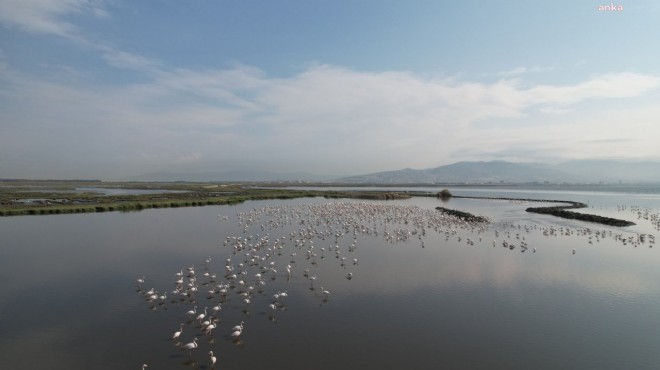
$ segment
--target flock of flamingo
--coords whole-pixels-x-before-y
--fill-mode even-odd
[[[309,290],[314,298],[324,303],[330,301],[331,291],[320,285],[319,265],[334,264],[346,280],[350,280],[359,276],[358,252],[361,238],[375,238],[385,243],[415,243],[424,248],[428,233],[435,233],[448,242],[452,240],[470,245],[501,245],[510,250],[528,251],[529,246],[524,235],[534,232],[550,237],[581,235],[588,237],[589,243],[608,237],[627,243],[638,244],[648,242],[651,247],[655,241],[654,235],[625,235],[597,229],[531,225],[498,224],[466,221],[458,217],[412,205],[351,201],[319,204],[300,204],[266,207],[236,214],[241,236],[227,236],[217,249],[221,258],[208,257],[202,263],[191,265],[173,273],[173,290],[165,289],[143,288],[150,280],[143,276],[137,279],[138,291],[153,310],[168,307],[180,310],[179,322],[173,325],[170,339],[175,347],[187,354],[188,365],[197,366],[199,338],[206,338],[210,348],[219,353],[218,338],[241,346],[249,329],[250,311],[255,309],[275,322],[275,312],[286,311],[289,291],[296,294]],[[222,328],[226,310],[238,310],[243,319],[234,326]],[[218,361],[213,351],[209,350],[207,360],[208,366],[214,368]],[[223,223],[231,221],[227,215],[218,215],[218,221]],[[300,289],[303,280],[307,280],[308,289]]]

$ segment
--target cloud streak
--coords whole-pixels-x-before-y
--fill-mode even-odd
[[[64,18],[68,16],[77,15],[88,13],[101,17],[108,16],[100,1],[86,0],[2,0],[0,3],[0,22],[9,27],[17,27],[25,31],[33,33],[51,34],[68,37],[72,36],[78,32],[78,28]]]

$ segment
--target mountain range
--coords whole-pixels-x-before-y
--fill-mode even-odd
[[[624,162],[604,160],[575,160],[554,165],[538,163],[515,163],[503,161],[475,162],[460,162],[448,165],[426,169],[406,169],[373,173],[364,175],[345,177],[336,182],[360,184],[370,183],[377,184],[406,184],[417,183],[422,184],[445,183],[478,183],[482,184],[491,183],[624,183],[660,183],[660,162]]]
[[[539,163],[518,163],[502,161],[460,162],[428,169],[405,169],[381,172],[345,177],[313,174],[305,172],[283,173],[271,171],[257,171],[243,170],[239,171],[195,172],[185,173],[163,172],[146,174],[125,179],[127,181],[180,181],[203,182],[213,181],[234,182],[246,181],[255,182],[313,182],[355,184],[462,184],[468,183],[485,184],[560,183],[603,183],[607,184],[618,183],[630,184],[649,183],[660,183],[660,162],[629,162],[605,160],[575,160],[554,165]]]

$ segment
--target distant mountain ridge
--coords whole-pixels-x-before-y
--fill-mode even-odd
[[[171,182],[175,181],[204,182],[312,182],[355,184],[497,184],[503,183],[512,184],[535,183],[623,183],[627,184],[654,183],[660,184],[660,162],[629,162],[602,160],[574,160],[554,165],[539,163],[518,163],[503,161],[459,162],[429,169],[411,169],[411,168],[338,178],[330,175],[320,175],[304,172],[295,172],[283,173],[265,170],[247,170],[185,172],[158,172],[125,178],[124,181],[152,181]]]
[[[478,183],[482,184],[493,183],[629,183],[660,183],[660,162],[624,162],[601,160],[577,160],[554,165],[538,163],[515,163],[503,161],[475,162],[461,162],[429,169],[405,169],[393,171],[387,171],[355,176],[346,177],[336,180],[342,183],[404,184],[463,183]]]

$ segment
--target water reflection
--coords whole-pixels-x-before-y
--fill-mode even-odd
[[[624,229],[594,226],[526,214],[524,204],[453,199],[449,206],[491,216],[497,221],[486,227],[452,222],[435,227],[430,224],[437,199],[425,198],[384,203],[402,207],[371,217],[367,214],[344,212],[340,218],[318,205],[329,202],[323,199],[247,203],[239,206],[157,210],[128,214],[71,215],[1,219],[0,230],[5,238],[0,273],[7,286],[0,307],[4,315],[0,352],[7,362],[27,368],[39,366],[39,360],[28,354],[36,351],[48,356],[52,368],[136,368],[146,361],[150,368],[209,368],[211,350],[223,368],[408,368],[413,357],[418,368],[627,368],[654,368],[660,361],[655,349],[658,345],[659,260],[648,238],[639,246],[628,238],[654,231],[652,220],[642,218],[636,228]],[[606,208],[602,211],[636,215],[631,209]],[[233,327],[244,320],[246,328],[234,339]],[[196,337],[197,349],[182,349]],[[515,245],[514,249],[502,247],[503,241]],[[171,338],[182,327],[179,340]]]

